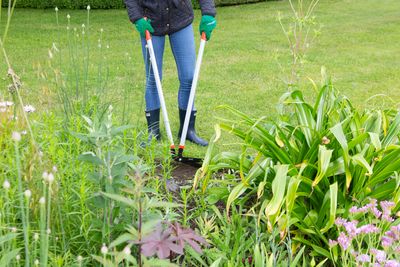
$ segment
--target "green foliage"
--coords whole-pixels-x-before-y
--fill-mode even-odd
[[[399,140],[400,112],[389,110],[370,110],[358,111],[353,108],[349,100],[337,92],[328,80],[318,92],[315,103],[311,104],[304,101],[301,91],[288,92],[282,97],[283,111],[280,120],[254,119],[232,108],[225,107],[238,117],[233,123],[222,122],[219,127],[241,139],[241,153],[221,152],[206,161],[202,171],[198,172],[196,182],[201,184],[203,192],[208,192],[209,182],[216,172],[228,169],[234,170],[234,176],[224,176],[232,185],[226,202],[228,215],[231,205],[241,205],[247,207],[260,223],[266,223],[270,232],[276,224],[284,237],[291,230],[292,239],[313,248],[316,253],[329,258],[328,243],[327,236],[334,231],[333,227],[336,216],[344,212],[343,208],[348,207],[355,199],[361,202],[369,198],[383,199],[392,198],[399,194],[399,180],[396,174],[400,167],[400,149]],[[225,180],[219,181],[217,176],[215,182],[227,184]],[[210,148],[207,157],[212,153]]]

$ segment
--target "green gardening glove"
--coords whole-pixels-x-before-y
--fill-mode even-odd
[[[135,21],[135,25],[137,30],[144,39],[145,37],[145,31],[147,30],[151,33],[155,32],[154,31],[153,27],[151,25],[151,21],[144,18],[142,18]]]
[[[206,35],[206,39],[209,40],[211,36],[211,32],[213,31],[217,24],[217,23],[216,19],[212,16],[208,15],[203,15],[201,20],[199,28],[200,34],[201,35],[203,31]]]

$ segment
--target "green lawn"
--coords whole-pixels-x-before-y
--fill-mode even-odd
[[[198,129],[202,136],[209,137],[213,134],[213,124],[218,121],[217,116],[224,115],[214,109],[221,104],[228,104],[255,117],[265,115],[276,115],[276,105],[280,96],[286,89],[282,80],[286,74],[281,71],[277,63],[276,58],[284,65],[289,64],[290,56],[285,37],[276,18],[278,11],[282,12],[285,21],[289,21],[290,9],[287,1],[278,1],[241,6],[223,7],[218,9],[218,26],[206,48],[196,103],[199,112],[198,119]],[[309,77],[319,82],[320,77],[320,67],[325,65],[337,88],[351,99],[358,108],[373,105],[393,107],[400,101],[399,49],[400,23],[399,13],[400,1],[396,0],[323,0],[318,6],[316,12],[317,21],[323,25],[321,36],[309,51],[308,59],[303,72],[303,78]],[[57,28],[54,10],[28,10],[22,9],[15,11],[6,47],[13,65],[25,84],[22,92],[25,102],[33,105],[42,111],[55,110],[54,85],[50,79],[46,81],[39,78],[38,63],[45,69],[49,49],[55,41],[60,48],[66,47],[66,34],[67,14],[71,14],[71,22],[79,29],[86,20],[86,11],[71,11],[63,10],[59,12],[61,26]],[[90,21],[91,46],[93,51],[91,57],[94,64],[101,57],[97,47],[100,29],[104,28],[104,46],[108,44],[110,48],[101,54],[106,57],[109,70],[108,94],[118,112],[121,108],[122,99],[127,95],[122,92],[128,89],[133,112],[132,122],[139,120],[144,127],[143,103],[144,71],[138,35],[128,20],[126,10],[91,10]],[[178,126],[177,115],[177,75],[171,52],[167,44],[164,66],[164,89],[174,134],[176,134]],[[3,79],[0,79],[0,98],[8,96],[6,92],[6,69],[2,59],[0,69]],[[303,81],[300,86],[308,97],[312,97],[313,92],[310,86]],[[191,147],[196,155],[205,151],[201,148]],[[368,103],[367,99],[378,94],[385,94]],[[3,9],[1,26],[4,27],[6,10]],[[196,11],[195,28],[199,22],[200,13]],[[93,78],[97,75],[93,65]],[[234,139],[226,139],[227,144]]]

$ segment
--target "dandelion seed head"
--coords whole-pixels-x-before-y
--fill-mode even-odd
[[[46,232],[49,236],[51,233],[51,229],[49,227],[46,231]]]
[[[81,27],[84,28],[85,28],[85,24],[82,24]]]
[[[48,174],[49,175],[47,171],[44,171],[42,175],[42,177],[46,182],[48,178]]]
[[[91,8],[90,5],[88,5],[87,8],[88,12]]]
[[[21,257],[20,254],[17,254],[15,258],[17,262],[18,261],[22,258]]]
[[[8,180],[5,180],[3,183],[3,187],[6,191],[7,190],[10,188],[10,184]]]
[[[57,166],[54,165],[52,168],[53,173],[57,173],[58,169],[57,170]]]
[[[36,266],[40,265],[39,264],[39,260],[37,259],[35,259],[34,264]]]
[[[12,133],[12,140],[16,142],[19,142],[21,139],[21,135],[20,133],[15,131],[15,132]]]
[[[83,260],[83,257],[80,255],[77,256],[77,261],[80,262],[84,261]]]
[[[55,7],[55,12],[58,12],[59,11],[58,7]]]
[[[100,31],[103,32],[104,30],[105,29],[101,28]]]
[[[67,19],[69,20],[71,18],[70,14],[67,14]]]
[[[28,199],[32,196],[32,193],[29,189],[24,192],[24,196]]]
[[[41,197],[39,200],[39,204],[44,205],[45,203],[45,197]]]

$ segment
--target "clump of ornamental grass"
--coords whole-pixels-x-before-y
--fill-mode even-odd
[[[349,218],[346,219],[338,217],[335,222],[339,232],[337,240],[329,240],[331,254],[333,258],[338,259],[338,251],[340,251],[340,260],[339,264],[342,266],[353,266],[400,267],[400,227],[399,220],[395,220],[395,215],[393,211],[396,203],[389,201],[383,201],[379,202],[375,199],[371,199],[368,204],[359,208],[354,206],[349,209]]]

